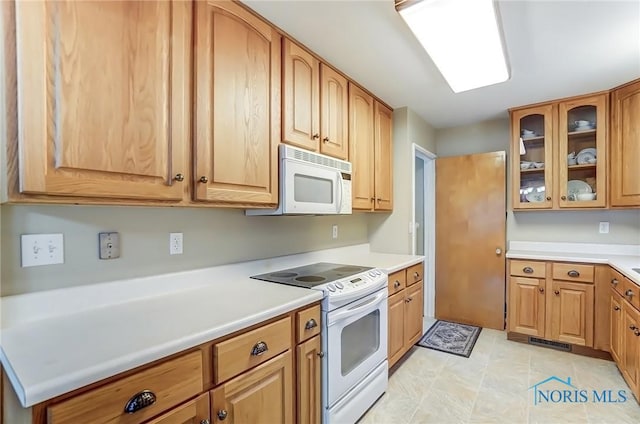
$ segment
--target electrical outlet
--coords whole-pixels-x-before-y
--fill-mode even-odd
[[[609,222],[600,222],[599,225],[599,233],[604,234],[609,233]]]
[[[115,259],[120,257],[120,246],[119,233],[115,232],[108,232],[103,233],[99,233],[99,258],[104,260],[105,259]]]
[[[337,239],[338,237],[338,225],[333,225],[332,228],[332,237],[333,239]]]
[[[64,263],[63,234],[29,234],[25,235],[21,235],[21,267],[28,267],[55,264],[60,264]]]
[[[169,245],[169,251],[170,255],[183,254],[183,233],[170,233],[169,240],[170,244]]]

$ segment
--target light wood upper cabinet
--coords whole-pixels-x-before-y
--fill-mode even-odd
[[[17,43],[19,192],[29,194],[131,199],[182,200],[187,182],[180,182],[187,173],[186,153],[190,137],[189,104],[191,37],[191,3],[179,1],[150,2],[146,1],[117,2],[109,1],[40,1],[36,2],[16,2]]]
[[[508,331],[512,331],[533,336],[544,337],[545,333],[545,280],[536,278],[527,278],[511,276],[509,280],[508,311]]]
[[[611,97],[612,114],[611,125],[610,182],[610,196],[611,206],[632,207],[640,207],[640,166],[638,166],[638,158],[640,158],[640,79],[632,83],[619,88],[613,91]]]
[[[196,1],[195,26],[195,151],[194,196],[196,200],[249,205],[264,204],[276,205],[278,201],[278,172],[277,151],[280,135],[280,87],[281,37],[273,27],[236,3],[225,1]]]
[[[374,136],[374,98],[355,84],[349,83],[349,160],[352,164],[352,208],[370,210],[374,205],[374,169],[375,165]]]
[[[348,84],[347,79],[326,64],[320,64],[320,75],[321,79],[320,90],[321,117],[320,152],[327,155],[346,160],[348,155]]]
[[[312,54],[287,38],[283,38],[282,64],[282,88],[283,92],[282,129],[282,142],[293,145],[313,151],[318,151],[320,135],[320,104],[319,100],[320,82],[320,63]]]
[[[393,111],[376,101],[374,109],[374,120],[375,130],[374,134],[375,152],[375,203],[374,210],[391,211],[393,208],[393,152],[392,144],[393,136]]]

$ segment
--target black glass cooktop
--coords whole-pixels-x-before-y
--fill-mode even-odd
[[[305,266],[277,271],[253,276],[250,278],[272,282],[308,288],[312,288],[316,286],[334,281],[372,269],[372,267],[369,267],[321,262]]]

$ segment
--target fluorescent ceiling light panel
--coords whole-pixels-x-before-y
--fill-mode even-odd
[[[454,92],[458,93],[476,88],[503,82],[509,79],[509,74],[504,53],[493,0],[423,0],[399,9],[399,13],[428,53]]]

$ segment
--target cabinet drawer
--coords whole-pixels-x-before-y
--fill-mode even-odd
[[[623,295],[624,293],[624,281],[625,277],[617,271],[612,268],[610,268],[610,278],[609,282],[612,288],[614,288],[619,294]]]
[[[636,309],[640,309],[640,287],[633,282],[629,278],[624,277],[623,284],[623,292],[622,294],[626,300],[633,305]]]
[[[321,328],[321,312],[320,305],[317,305],[303,310],[296,313],[297,341],[299,343],[315,335],[320,334]]]
[[[388,276],[388,288],[389,296],[400,291],[406,287],[406,270],[403,270],[393,273]]]
[[[216,384],[227,380],[285,351],[291,347],[291,320],[289,316],[280,320],[234,337],[228,340],[213,345],[214,365],[214,380]]]
[[[408,268],[407,271],[406,280],[407,286],[409,286],[423,280],[423,263],[419,263]]]
[[[575,281],[593,283],[594,279],[594,265],[587,265],[567,263],[553,263],[553,279],[556,280]]]
[[[122,424],[140,423],[204,391],[203,384],[203,368],[201,351],[197,351],[161,363],[152,367],[71,398],[47,408],[48,424],[79,423],[110,423],[115,422]],[[125,406],[135,395],[146,390],[151,391],[155,396],[156,402],[133,413],[125,413]]]
[[[545,278],[545,272],[546,266],[545,262],[528,261],[518,260],[510,260],[509,275],[516,276],[530,277],[539,278]]]

